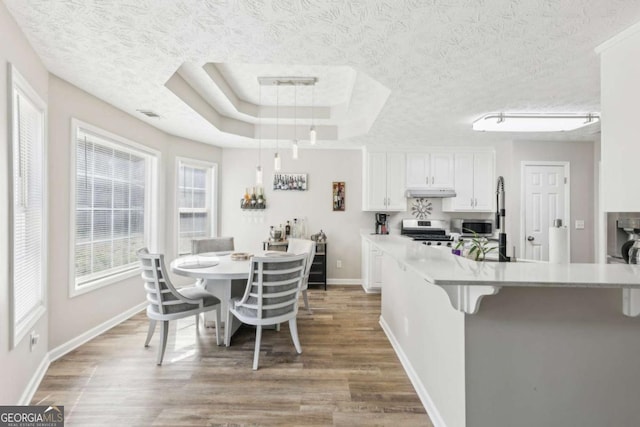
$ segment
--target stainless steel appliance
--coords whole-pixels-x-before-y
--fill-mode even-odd
[[[483,237],[488,237],[493,236],[493,220],[471,219],[451,219],[451,233],[457,233],[464,237],[473,237],[474,234]]]
[[[609,256],[615,259],[610,261],[621,260],[628,264],[629,251],[635,240],[640,239],[640,218],[621,218],[616,221],[615,239],[609,239],[610,244],[608,250]]]
[[[387,221],[388,215],[383,213],[376,213],[375,216],[376,220],[375,229],[375,234],[389,234]]]
[[[451,247],[453,242],[452,236],[448,234],[446,228],[449,222],[442,220],[428,220],[404,219],[402,222],[401,234],[410,237],[415,241],[419,241],[426,245],[441,246]]]

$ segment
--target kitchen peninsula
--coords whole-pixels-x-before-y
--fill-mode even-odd
[[[640,268],[628,265],[517,263],[477,262],[450,254],[446,249],[425,246],[399,236],[380,236],[363,234],[362,238],[381,251],[382,312],[380,322],[436,426],[492,427],[497,426],[625,426],[640,425],[640,370],[636,368],[640,348],[640,326],[638,293],[640,289]]]

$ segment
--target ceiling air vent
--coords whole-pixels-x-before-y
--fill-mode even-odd
[[[159,118],[160,116],[156,113],[150,110],[146,110],[138,109],[137,111],[151,118]]]

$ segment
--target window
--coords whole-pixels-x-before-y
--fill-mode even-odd
[[[214,209],[214,196],[215,164],[183,159],[178,159],[178,166],[178,251],[180,255],[191,253],[191,240],[195,238],[210,237],[215,234]]]
[[[46,235],[47,229],[46,216],[46,105],[15,68],[9,67],[12,99],[10,103],[11,131],[11,211],[10,241],[12,260],[10,264],[12,327],[12,349],[25,336],[46,310]]]
[[[75,227],[73,243],[73,268],[75,279],[72,295],[120,280],[129,275],[137,274],[138,262],[136,255],[137,250],[150,244],[151,229],[152,225],[152,188],[155,181],[156,156],[147,148],[97,128],[74,121],[73,134],[75,151],[74,184],[74,211]]]

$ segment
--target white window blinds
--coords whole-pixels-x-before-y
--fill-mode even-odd
[[[11,71],[12,83],[12,207],[11,213],[12,221],[12,302],[13,345],[15,346],[46,309],[45,293],[46,273],[46,223],[45,148],[46,106],[13,67]]]
[[[75,227],[75,268],[76,286],[80,287],[96,280],[124,271],[136,269],[138,265],[136,251],[146,245],[146,227],[149,211],[147,200],[148,188],[148,155],[133,148],[117,143],[106,136],[97,134],[78,127],[76,134]]]
[[[212,166],[198,165],[180,161],[178,172],[179,247],[179,254],[191,253],[191,240],[195,238],[210,237],[212,233],[212,182],[213,170]]]

